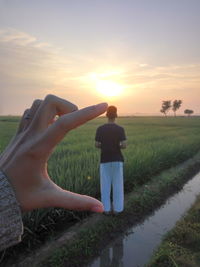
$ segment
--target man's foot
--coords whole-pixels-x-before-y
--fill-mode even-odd
[[[106,215],[111,215],[111,211],[104,211],[103,214]]]
[[[113,211],[113,215],[116,216],[120,215],[122,212],[121,210],[121,212]]]

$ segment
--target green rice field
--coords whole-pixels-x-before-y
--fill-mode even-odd
[[[178,164],[191,157],[200,150],[200,117],[171,117],[167,118],[163,117],[128,117],[126,118],[118,118],[117,123],[124,127],[127,135],[127,149],[123,151],[125,159],[124,171],[125,187],[125,192],[130,192],[135,187],[143,184],[150,180],[152,176],[162,171]],[[99,150],[94,147],[94,139],[96,128],[100,125],[106,122],[106,118],[98,118],[68,133],[64,139],[57,147],[49,161],[49,172],[53,180],[62,187],[72,191],[100,198],[98,166],[99,168]],[[31,248],[30,242],[41,243],[41,233],[45,232],[48,236],[60,221],[66,222],[68,219],[70,221],[77,216],[81,217],[83,213],[75,213],[58,209],[47,209],[35,211],[27,214],[24,216],[25,228],[24,242],[27,242]],[[18,124],[18,118],[14,117],[0,117],[0,151],[1,153],[15,132]]]

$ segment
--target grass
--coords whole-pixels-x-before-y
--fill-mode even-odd
[[[195,155],[200,149],[200,118],[196,117],[186,118],[137,118],[119,118],[118,123],[124,127],[128,138],[128,148],[124,151],[125,163],[125,191],[130,192],[136,187],[140,186],[150,181],[153,176],[159,173],[163,170],[174,166]],[[100,198],[99,183],[99,173],[98,169],[99,161],[99,151],[94,148],[94,136],[97,127],[106,122],[105,118],[99,118],[88,123],[69,133],[57,147],[49,161],[49,172],[53,180],[62,187],[75,192],[89,195]],[[25,247],[31,250],[35,246],[39,245],[55,231],[59,228],[67,227],[88,215],[88,213],[80,212],[76,213],[59,209],[46,209],[44,210],[38,210],[28,213],[24,216],[25,232],[22,243],[18,245],[15,249],[11,248],[7,253],[14,253],[19,250],[23,251]],[[0,117],[0,152],[4,149],[7,144],[16,130],[18,122],[18,118],[14,117]]]
[[[77,235],[70,241],[68,240],[64,246],[55,250],[51,251],[50,256],[45,260],[41,264],[37,263],[38,266],[45,266],[56,267],[67,266],[65,267],[85,266],[94,256],[98,255],[98,251],[102,249],[108,241],[125,231],[127,227],[140,221],[149,213],[164,202],[167,197],[174,192],[182,188],[183,184],[200,169],[200,151],[195,157],[187,161],[182,165],[177,166],[165,171],[158,175],[153,177],[146,185],[139,186],[132,192],[128,196],[126,203],[126,207],[122,215],[117,216],[102,216],[94,223],[89,223],[87,226],[79,227]],[[150,265],[151,267],[164,266],[172,266],[170,265],[156,265],[157,261],[155,265]],[[199,226],[195,228],[199,232]],[[183,266],[182,264],[177,266]],[[189,248],[190,244],[188,244]],[[200,209],[200,202],[199,207]]]
[[[196,267],[200,266],[200,195],[192,207],[188,212],[164,238],[162,243],[155,253],[147,267],[155,267],[153,266],[160,267],[173,267],[177,266],[186,267]]]

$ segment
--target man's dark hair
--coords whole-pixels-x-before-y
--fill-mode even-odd
[[[107,108],[107,112],[106,115],[109,119],[113,119],[117,117],[117,108],[114,106],[110,106]]]

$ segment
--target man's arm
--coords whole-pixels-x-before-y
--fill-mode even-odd
[[[100,129],[99,127],[96,131],[95,140],[95,147],[100,149],[101,147],[101,141],[100,143],[101,139]]]
[[[125,149],[127,145],[127,144],[126,140],[124,140],[120,142],[120,149]]]
[[[101,143],[97,141],[95,141],[95,147],[97,148],[101,148]]]
[[[124,128],[121,127],[120,138],[120,142],[119,143],[120,149],[125,149],[127,145],[126,141],[126,137],[125,133]]]

